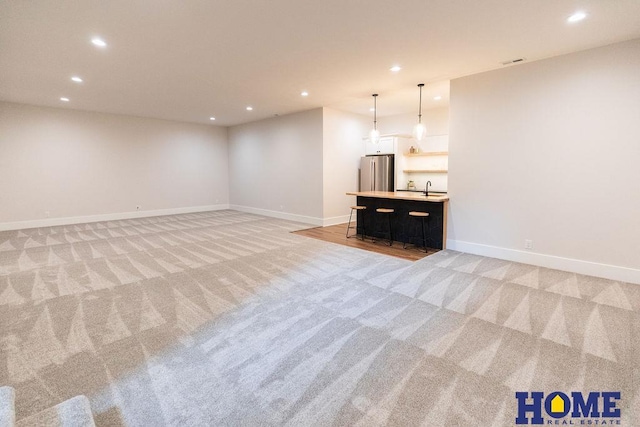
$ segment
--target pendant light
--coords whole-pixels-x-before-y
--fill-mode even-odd
[[[379,143],[380,137],[380,133],[377,129],[377,98],[378,94],[373,94],[374,102],[374,115],[373,128],[370,133],[370,141],[375,144]]]
[[[421,141],[424,137],[426,133],[426,128],[421,122],[422,113],[421,115],[422,103],[422,90],[424,83],[418,84],[420,92],[419,111],[418,118],[418,122],[414,128],[413,135],[416,140]]]

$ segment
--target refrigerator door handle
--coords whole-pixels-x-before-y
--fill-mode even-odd
[[[371,175],[373,179],[372,180],[372,186],[371,191],[375,191],[375,183],[376,179],[375,170],[375,162],[372,161],[371,164],[371,171],[372,171]]]

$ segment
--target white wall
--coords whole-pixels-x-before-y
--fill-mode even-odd
[[[451,82],[451,108],[449,193],[451,198],[448,235],[449,247],[606,277],[640,282],[640,167],[640,39],[457,79]],[[524,239],[533,239],[533,251],[524,251]]]
[[[240,210],[317,224],[321,226],[323,215],[323,164],[323,108],[273,118],[232,127],[228,130],[229,156],[229,180],[232,207]]]
[[[345,196],[346,191],[358,191],[360,158],[364,155],[364,146],[362,138],[368,133],[370,125],[368,117],[327,108],[323,108],[323,209],[324,225],[331,225],[347,222],[351,206],[355,204],[355,196]]]
[[[154,214],[167,209],[171,212],[195,210],[228,204],[227,149],[225,128],[134,117],[31,106],[9,103],[0,103],[0,225],[4,228],[15,228],[13,222],[32,221],[16,225],[23,226],[75,222],[70,217],[81,217],[80,220],[91,220],[93,215],[112,215],[135,211],[133,216]],[[136,212],[136,206],[141,206],[141,212]],[[50,218],[45,217],[48,210]]]

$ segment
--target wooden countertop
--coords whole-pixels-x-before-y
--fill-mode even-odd
[[[345,194],[354,196],[367,197],[392,199],[416,201],[431,202],[447,202],[449,199],[447,194],[430,194],[427,198],[423,193],[419,192],[398,191],[394,192],[370,191],[364,192],[348,192]]]

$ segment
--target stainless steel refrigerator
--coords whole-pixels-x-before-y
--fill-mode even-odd
[[[394,155],[370,155],[361,158],[360,171],[360,191],[395,191],[394,184]]]

